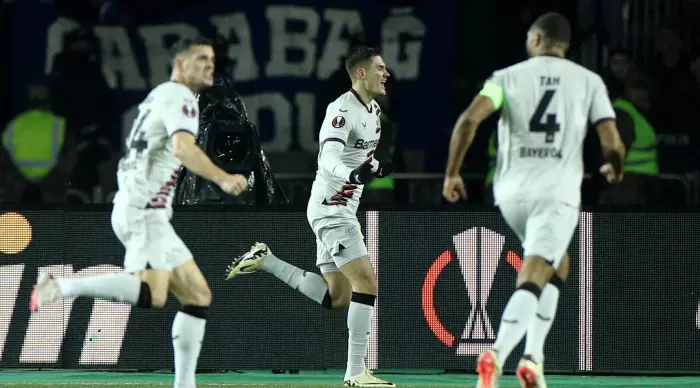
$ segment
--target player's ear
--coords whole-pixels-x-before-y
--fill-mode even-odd
[[[366,74],[366,73],[365,69],[361,66],[358,66],[356,70],[356,77],[359,79],[363,78]]]

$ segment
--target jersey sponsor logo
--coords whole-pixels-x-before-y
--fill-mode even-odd
[[[455,351],[458,356],[470,356],[477,355],[491,348],[496,338],[495,332],[486,309],[490,295],[495,275],[505,251],[505,236],[484,227],[474,227],[453,236],[454,248],[443,251],[432,264],[425,276],[422,291],[422,308],[427,324],[437,339],[449,348],[457,347]],[[435,301],[436,297],[444,293],[436,292],[440,275],[446,270],[453,271],[460,271],[463,275],[470,306],[470,310],[467,322],[462,334],[458,337],[447,329],[440,319]],[[521,258],[515,251],[507,250],[505,259],[515,272],[520,272],[523,263]],[[454,260],[453,250],[456,255],[456,261],[459,267],[448,267]]]
[[[196,108],[192,105],[191,104],[187,104],[183,106],[183,112],[187,118],[192,118],[196,117],[197,113],[197,112]]]
[[[332,121],[332,123],[331,123],[334,128],[340,128],[344,126],[345,124],[345,120],[343,116],[336,116]]]
[[[362,149],[372,149],[376,148],[379,142],[379,140],[374,140],[366,141],[363,139],[358,139],[355,144],[353,148]]]
[[[561,149],[552,148],[544,147],[520,147],[520,158],[532,158],[545,159],[549,158],[562,159],[562,153]]]

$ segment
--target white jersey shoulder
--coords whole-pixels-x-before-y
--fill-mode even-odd
[[[563,58],[544,56],[537,56],[494,73],[489,82],[501,87],[503,98],[502,112],[498,130],[499,156],[494,186],[496,201],[519,199],[554,199],[577,206],[580,202],[580,187],[583,173],[582,147],[589,125],[605,119],[615,119],[615,114],[608,96],[607,89],[600,76],[581,66]]]
[[[199,128],[199,115],[196,98],[192,91],[184,85],[171,81],[159,85],[153,89],[139,106],[139,113],[126,140],[126,154],[119,163],[118,176],[119,190],[114,202],[123,201],[139,207],[158,208],[170,207],[180,165],[180,161],[173,154],[170,139],[173,134],[180,131],[186,131],[197,137]]]

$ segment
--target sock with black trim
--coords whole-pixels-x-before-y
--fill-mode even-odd
[[[140,279],[128,273],[118,273],[114,274],[109,274],[76,278],[60,278],[56,279],[62,297],[66,298],[79,296],[105,299],[110,300],[128,303],[135,306],[143,308],[148,308],[152,307],[150,286]]]
[[[502,367],[510,354],[515,347],[522,339],[537,311],[538,300],[542,290],[534,283],[529,282],[521,284],[511,297],[503,313],[496,341],[493,349],[497,351],[499,365]]]
[[[375,295],[353,292],[350,305],[348,310],[347,323],[349,332],[348,345],[348,354],[347,367],[345,377],[346,380],[361,374],[366,370],[366,364],[365,360],[367,352],[370,331],[373,311],[376,297]]]
[[[199,355],[201,350],[203,338],[205,333],[206,319],[209,310],[209,306],[199,306],[183,305],[181,309],[175,316],[172,327],[172,338],[174,353],[175,375],[175,388],[192,388],[196,386],[195,381],[195,374]]]
[[[536,316],[532,319],[528,328],[526,336],[525,355],[530,355],[534,362],[539,363],[544,362],[544,344],[551,328],[556,314],[561,288],[564,282],[559,278],[554,276],[550,282],[545,287],[539,300]]]

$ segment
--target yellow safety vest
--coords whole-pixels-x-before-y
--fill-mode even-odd
[[[624,165],[624,172],[629,172],[655,176],[659,174],[658,160],[657,155],[657,142],[654,128],[650,124],[630,101],[619,98],[614,101],[613,106],[629,114],[634,123],[635,139],[629,148]]]
[[[488,150],[489,164],[488,162],[489,169],[485,181],[485,186],[492,184],[495,176],[495,171],[497,163],[496,131],[495,130],[489,138],[488,146]]]
[[[10,123],[3,134],[2,142],[12,161],[26,179],[35,182],[39,181],[49,174],[58,162],[65,135],[65,120],[61,117],[57,116],[50,112],[41,110],[30,110],[19,115]]]
[[[395,183],[393,176],[386,176],[388,177],[374,179],[367,185],[367,189],[374,190],[393,190]],[[389,118],[386,116],[382,111],[381,118],[388,122]],[[389,150],[393,155],[394,147],[393,143]]]

